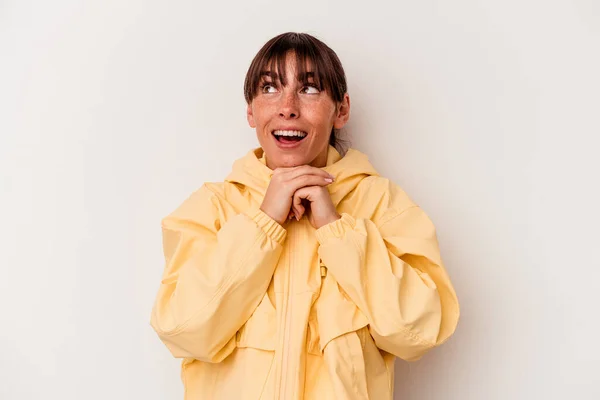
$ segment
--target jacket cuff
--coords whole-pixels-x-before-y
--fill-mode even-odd
[[[246,214],[249,218],[253,220],[269,237],[280,244],[282,244],[286,236],[287,232],[280,224],[265,213],[259,208],[253,210],[249,210]]]
[[[328,239],[335,238],[341,238],[347,231],[355,229],[356,222],[354,218],[350,215],[346,213],[342,213],[341,218],[335,221],[325,225],[316,230],[316,237],[319,243],[320,244],[324,244]]]

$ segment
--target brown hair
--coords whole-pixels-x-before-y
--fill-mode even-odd
[[[250,104],[257,93],[262,73],[266,71],[268,66],[270,71],[278,71],[278,77],[282,85],[286,86],[286,78],[285,61],[287,53],[291,51],[295,52],[297,63],[296,70],[300,79],[307,80],[306,69],[308,62],[312,63],[314,75],[314,84],[326,91],[336,103],[341,103],[347,90],[345,73],[339,58],[333,50],[320,40],[306,33],[286,32],[271,39],[261,48],[252,61],[246,75],[244,85],[244,94],[246,102]],[[338,130],[332,128],[329,143],[341,151],[345,141],[341,139]]]

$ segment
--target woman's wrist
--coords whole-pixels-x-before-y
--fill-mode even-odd
[[[315,228],[318,229],[324,226],[334,222],[340,219],[341,219],[341,215],[336,212],[335,213],[328,216],[322,219],[323,220],[316,221],[316,224]]]

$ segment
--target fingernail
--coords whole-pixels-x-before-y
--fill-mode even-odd
[[[333,179],[327,178],[325,178],[325,181],[330,183],[333,182]]]

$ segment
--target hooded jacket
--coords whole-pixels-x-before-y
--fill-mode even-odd
[[[336,178],[327,188],[341,219],[315,230],[305,217],[280,225],[259,209],[273,172],[267,165],[261,148],[254,149],[234,163],[232,171],[224,182],[205,184],[162,222],[166,266],[151,317],[151,325],[174,357],[183,358],[181,372],[186,400],[277,399],[281,400],[322,399],[393,399],[394,357],[410,361],[419,359],[424,353],[447,340],[455,330],[459,316],[457,297],[441,260],[434,226],[429,218],[399,187],[377,173],[363,153],[351,148],[343,157],[330,145],[325,170]]]

